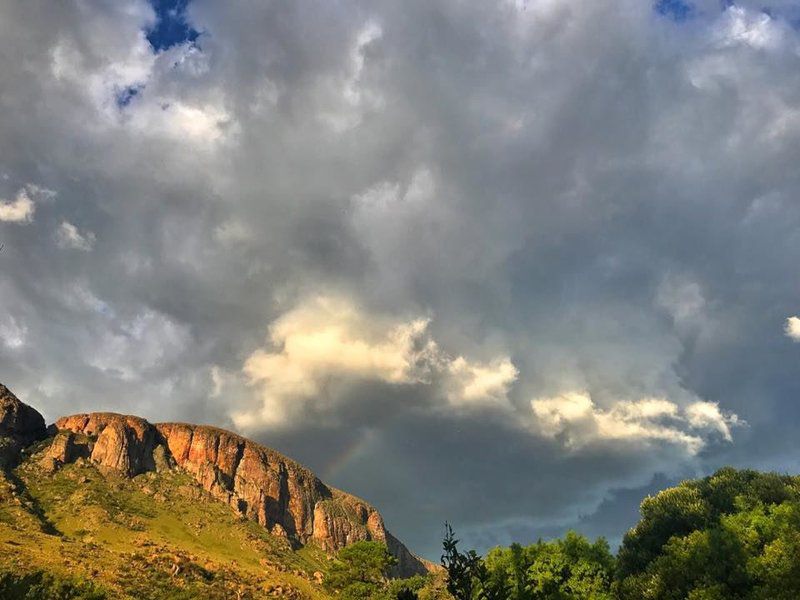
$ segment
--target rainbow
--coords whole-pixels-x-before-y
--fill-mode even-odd
[[[322,479],[327,482],[332,482],[338,475],[344,471],[349,464],[360,456],[364,455],[375,439],[375,434],[373,429],[368,429],[360,435],[356,437],[349,443],[344,446],[341,451],[331,457],[327,464],[322,468]]]

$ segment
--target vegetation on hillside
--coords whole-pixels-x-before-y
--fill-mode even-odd
[[[40,570],[36,570],[28,573],[0,572],[0,598],[7,600],[105,600],[109,597],[106,591],[90,582],[81,579],[50,573]]]
[[[311,546],[294,551],[286,540],[272,535],[257,524],[237,516],[228,506],[211,498],[188,476],[178,472],[148,473],[129,479],[110,472],[102,473],[93,464],[83,459],[52,472],[44,469],[34,454],[12,471],[0,476],[0,598],[42,599],[101,598],[149,600],[187,600],[197,598],[227,600],[253,600],[278,596],[322,600],[331,598],[317,579],[329,569],[330,561],[323,551]]]
[[[473,552],[461,553],[457,547],[458,542],[451,529],[447,526],[442,562],[448,574],[448,590],[457,600],[526,600],[530,599],[565,600],[581,599],[606,600],[613,598],[612,590],[615,568],[615,560],[603,538],[593,542],[574,532],[568,533],[565,538],[547,542],[541,541],[525,547],[515,544],[507,548],[495,548],[483,559]]]
[[[800,597],[800,477],[725,468],[708,478],[683,482],[642,501],[640,522],[626,534],[616,557],[602,538],[592,541],[573,531],[561,539],[493,549],[484,558],[473,551],[462,552],[452,529],[446,526],[441,572],[402,580],[390,577],[396,559],[379,542],[357,542],[330,557],[312,544],[298,550],[209,496],[191,477],[179,471],[150,472],[131,478],[102,470],[84,458],[56,468],[33,447],[18,466],[0,472],[0,598],[72,600],[128,599],[145,600],[252,600],[277,597],[314,600],[684,600],[794,600]]]
[[[331,593],[342,600],[444,600],[452,597],[446,591],[443,577],[435,575],[423,576],[418,575],[407,579],[390,579],[389,574],[396,561],[381,542],[361,541],[340,550],[326,577],[325,586]]]

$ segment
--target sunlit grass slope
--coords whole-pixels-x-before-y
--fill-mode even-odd
[[[329,560],[324,552],[310,545],[295,552],[284,539],[271,535],[256,523],[237,517],[229,507],[211,498],[188,476],[177,471],[151,472],[129,479],[102,472],[83,458],[52,473],[35,453],[0,481],[0,570],[19,574],[38,570],[91,581],[108,592],[108,598],[162,599],[195,598],[261,598],[280,597],[317,599],[330,598],[314,578],[316,572],[326,572]]]

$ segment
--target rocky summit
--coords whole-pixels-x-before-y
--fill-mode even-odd
[[[218,501],[227,505],[236,515],[256,523],[274,536],[284,539],[293,549],[311,545],[331,554],[352,543],[365,540],[383,542],[397,559],[397,575],[406,576],[428,572],[430,565],[413,554],[387,531],[381,513],[365,501],[325,484],[309,469],[273,450],[228,431],[208,426],[179,423],[151,423],[139,417],[112,413],[88,413],[62,417],[48,429],[38,411],[21,402],[6,388],[0,385],[0,439],[4,439],[4,464],[13,465],[26,446],[38,442],[36,450],[37,462],[48,473],[54,473],[76,461],[92,465],[101,473],[129,479],[145,474],[177,472],[186,474],[207,493],[210,502]]]

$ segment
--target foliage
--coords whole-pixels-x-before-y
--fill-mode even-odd
[[[396,600],[418,600],[418,595],[412,590],[405,587],[399,590],[395,596]]]
[[[458,541],[450,524],[445,522],[445,536],[443,542],[443,554],[440,562],[448,574],[447,589],[457,600],[472,600],[480,597],[482,585],[486,578],[485,568],[483,562],[473,549],[463,554],[457,549]]]
[[[726,468],[705,479],[686,482],[643,501],[641,522],[626,535],[619,554],[618,593],[621,598],[662,600],[683,599],[780,600],[800,597],[800,478]]]
[[[0,598],[7,600],[40,600],[46,598],[50,600],[104,600],[109,597],[104,591],[89,582],[74,578],[67,578],[60,575],[39,570],[28,573],[20,574],[7,571],[0,572]]]
[[[531,600],[535,599],[560,600],[586,599],[599,600],[786,600],[800,598],[800,477],[726,468],[705,479],[687,481],[645,499],[641,505],[641,521],[626,534],[616,560],[602,538],[593,543],[573,531],[560,540],[492,549],[484,560],[473,551],[461,554],[451,528],[447,526],[442,561],[448,575],[448,590],[459,600]]]
[[[405,579],[389,579],[390,570],[398,563],[381,542],[364,542],[355,543],[340,550],[337,559],[329,569],[328,575],[325,580],[325,588],[343,600],[446,600],[451,598],[439,583],[437,575],[418,575]]]
[[[446,527],[442,563],[448,574],[448,589],[457,600],[595,599],[648,600],[786,600],[800,598],[800,477],[725,468],[707,478],[684,482],[642,501],[640,522],[626,534],[616,560],[602,538],[593,543],[577,533],[569,533],[562,539],[526,546],[515,545],[490,551],[484,560],[473,551],[460,553],[452,528]]]
[[[134,598],[141,600],[220,599],[238,597],[247,600],[271,597],[278,586],[314,600],[336,597],[345,600],[586,600],[793,600],[800,597],[800,477],[724,468],[709,478],[683,482],[642,501],[640,522],[626,535],[616,559],[602,538],[593,542],[574,532],[561,539],[493,549],[483,558],[472,551],[462,552],[452,528],[446,526],[441,573],[402,579],[389,578],[395,562],[383,544],[363,541],[343,549],[332,564],[321,549],[311,545],[297,551],[253,522],[237,518],[223,503],[210,502],[185,474],[177,473],[150,474],[129,479],[102,474],[86,461],[65,466],[45,476],[37,460],[26,458],[18,467],[0,477],[0,593],[3,600]],[[312,582],[310,575],[322,571],[326,590]],[[71,577],[60,574],[69,567]]]
[[[419,600],[453,600],[452,596],[447,589],[447,580],[446,573],[442,572],[438,572],[422,576],[418,575],[408,579],[396,580],[391,583],[399,587],[407,587],[415,593]],[[397,597],[397,592],[395,595],[389,597],[393,600]]]
[[[368,599],[385,590],[388,583],[388,575],[390,568],[396,564],[396,560],[388,551],[385,545],[378,542],[362,541],[346,547],[339,551],[336,562],[332,565],[325,583],[326,588],[339,593],[341,598],[349,600]]]
[[[388,584],[385,593],[386,598],[392,600],[419,600],[419,592],[425,588],[428,584],[428,578],[418,575],[407,579],[392,579]]]
[[[483,560],[472,551],[465,554],[459,553],[452,529],[448,525],[444,542],[445,553],[441,564],[447,569],[449,582],[448,589],[458,600],[605,600],[610,599],[615,563],[606,541],[602,538],[592,543],[577,533],[569,532],[564,539],[548,542],[540,541],[527,547],[515,544],[508,548],[495,548]]]

